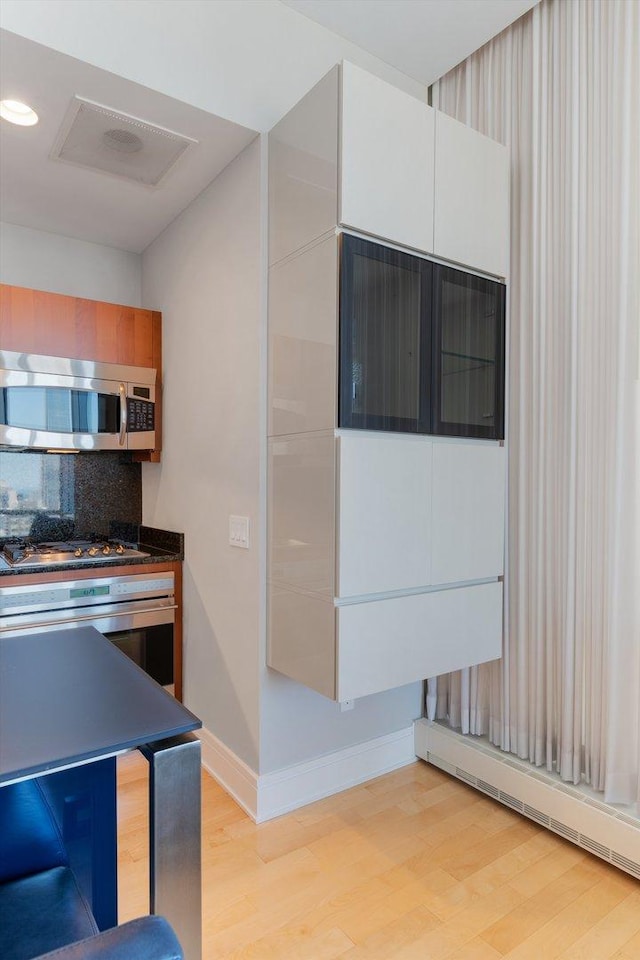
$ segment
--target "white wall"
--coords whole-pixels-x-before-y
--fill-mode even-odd
[[[260,142],[256,139],[143,253],[143,299],[146,307],[163,312],[164,444],[162,464],[143,466],[143,511],[144,523],[185,532],[186,556],[184,567],[185,701],[211,731],[256,771],[259,747],[259,701],[258,646],[260,610],[260,543],[256,533],[260,514],[261,438],[261,363]],[[228,546],[228,514],[250,516],[253,537],[250,551]]]
[[[422,683],[418,683],[357,700],[352,711],[341,712],[340,705],[263,666],[262,679],[260,774],[268,773],[397,731],[404,730],[422,715],[421,698]]]
[[[248,127],[263,131],[268,130],[339,60],[348,59],[419,98],[426,99],[426,88],[366,51],[275,0],[144,0],[2,0],[2,22],[4,28]]]
[[[264,147],[256,139],[143,254],[143,298],[146,306],[163,311],[165,442],[162,465],[143,465],[144,523],[185,530],[185,695],[188,706],[200,715],[206,727],[258,773],[268,772],[407,727],[420,712],[420,684],[361,700],[351,712],[342,713],[338,705],[266,668],[265,616],[264,612],[266,423],[266,268],[265,191]],[[249,515],[253,540],[249,551],[228,546],[228,514]]]
[[[57,293],[141,307],[141,255],[56,234],[36,230],[0,221],[0,282]]]

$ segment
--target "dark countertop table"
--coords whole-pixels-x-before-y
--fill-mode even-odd
[[[93,627],[86,627],[0,638],[0,783],[34,776],[50,770],[121,752],[148,743],[187,733],[201,727],[201,721],[150,678]]]
[[[201,960],[200,742],[191,733],[202,725],[200,720],[147,675],[92,626],[87,626],[0,638],[0,786],[44,774],[58,776],[69,767],[76,775],[123,751],[138,747],[150,763],[149,788],[150,828],[150,899],[152,912],[164,914],[172,924],[182,944],[187,960]],[[112,759],[112,776],[115,781],[115,763]]]

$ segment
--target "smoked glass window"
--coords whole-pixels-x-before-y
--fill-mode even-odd
[[[69,389],[61,387],[19,386],[0,388],[0,422],[7,426],[37,431],[46,431],[58,433],[82,433],[86,434],[117,433],[119,429],[120,413],[120,399],[115,395]]]
[[[369,241],[342,234],[340,286],[340,361],[339,426],[346,427],[492,439],[504,438],[504,361],[505,287],[501,283]]]
[[[113,642],[116,647],[153,678],[158,683],[164,686],[172,684],[174,680],[173,649],[173,639],[174,629],[173,624],[162,624],[139,629],[109,633],[106,636]]]
[[[433,427],[434,433],[495,439],[503,437],[503,417],[504,287],[499,283],[444,267],[435,267]]]
[[[414,432],[419,430],[425,407],[424,391],[428,383],[428,341],[424,336],[424,306],[429,292],[430,266],[418,258],[353,237],[343,236],[341,287],[340,343],[341,355],[340,425],[362,428],[395,430]]]

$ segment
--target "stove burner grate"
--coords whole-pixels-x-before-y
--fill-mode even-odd
[[[143,558],[150,555],[118,540],[88,539],[79,539],[57,542],[45,542],[35,543],[27,539],[6,540],[3,546],[3,554],[8,563],[12,566],[20,565],[33,567],[57,564],[100,562],[122,559]]]

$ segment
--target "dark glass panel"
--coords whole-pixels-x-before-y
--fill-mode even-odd
[[[435,285],[434,362],[434,408],[433,429],[434,433],[499,439],[503,437],[504,317],[504,288],[501,284],[449,268],[437,267]]]
[[[162,624],[145,628],[106,634],[116,647],[161,685],[167,685],[173,683],[174,676],[173,663],[173,639],[174,629],[173,624]]]
[[[428,339],[425,343],[423,314],[429,288],[429,265],[419,258],[350,236],[343,236],[341,288],[341,351],[340,426],[418,432],[425,405],[424,392],[428,378],[423,375]]]

